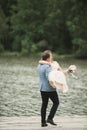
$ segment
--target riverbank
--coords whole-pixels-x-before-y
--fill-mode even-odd
[[[41,56],[42,52],[38,52],[34,53],[36,52],[33,53],[33,52],[29,54],[23,53],[19,52],[21,53],[17,52],[13,52],[5,51],[6,52],[1,52],[0,55],[0,57],[30,57],[28,58],[32,57],[30,58],[35,58],[39,59]],[[83,60],[87,60],[87,58],[85,57],[79,57],[74,54],[62,54],[54,53],[53,51],[53,56],[55,60],[60,59],[68,59],[69,58],[76,59],[79,60],[77,59]]]
[[[35,57],[36,58],[41,57],[42,52],[41,54],[41,52],[29,54],[25,54],[16,52],[2,52],[4,53],[0,53],[0,57],[4,56],[5,58],[6,56],[9,57],[7,56],[12,57]],[[70,57],[74,58],[76,57],[72,54],[66,54],[62,55],[64,54],[60,55],[56,53],[53,53],[54,58],[59,58],[57,57],[62,58],[70,58]]]
[[[48,125],[48,126],[44,128],[42,126],[41,128],[40,121],[40,116],[23,117],[19,116],[21,117],[0,117],[0,130],[42,130],[44,129],[49,130],[47,129],[54,130],[87,130],[87,116],[55,116],[55,118],[54,119],[57,124],[57,126],[53,126],[49,124]]]

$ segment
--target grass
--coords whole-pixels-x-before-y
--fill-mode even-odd
[[[25,54],[17,52],[12,52],[6,51],[1,53],[0,52],[0,57],[29,57],[36,58],[40,59],[41,57],[42,52],[35,53],[29,54]],[[56,53],[53,53],[53,56],[56,61],[56,59],[69,58],[74,58],[76,57],[72,54],[64,54],[60,55]]]

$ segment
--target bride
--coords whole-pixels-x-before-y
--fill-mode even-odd
[[[68,69],[64,71],[63,69],[62,71],[62,69],[58,63],[57,61],[53,61],[50,63],[47,62],[43,60],[41,60],[40,59],[39,64],[49,64],[51,66],[51,70],[49,74],[49,77],[48,77],[50,85],[55,88],[56,88],[57,92],[58,90],[62,90],[63,93],[66,93],[68,91],[68,87],[66,79],[66,74],[69,73],[75,73],[77,68],[76,67],[75,65],[70,65]]]

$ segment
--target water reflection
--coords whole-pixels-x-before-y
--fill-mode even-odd
[[[0,116],[21,116],[39,115],[40,113],[40,109],[41,101],[38,82],[37,68],[38,60],[26,58],[0,58]],[[69,92],[66,94],[61,93],[63,92],[59,92],[60,104],[59,108],[57,112],[58,115],[73,115],[71,114],[80,115],[87,115],[87,67],[87,61],[78,60],[74,59],[59,59],[59,62],[61,66],[65,69],[66,68],[71,64],[76,64],[78,69],[78,73],[77,74],[79,78],[77,80],[72,78],[69,74],[67,77],[67,79],[69,87]],[[51,103],[51,101],[48,108],[48,112],[49,111]]]

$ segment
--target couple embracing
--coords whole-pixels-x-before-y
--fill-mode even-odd
[[[52,125],[57,125],[54,121],[53,119],[57,110],[57,109],[59,105],[59,99],[58,94],[55,87],[52,87],[52,86],[49,81],[49,75],[53,68],[52,67],[53,59],[52,52],[49,50],[45,50],[47,51],[44,51],[41,57],[41,60],[39,61],[38,70],[39,79],[40,89],[41,97],[42,101],[41,112],[41,126],[44,127],[48,126],[48,122],[49,123]],[[53,104],[51,108],[48,116],[46,120],[46,111],[49,99],[51,100]],[[58,70],[65,74],[66,72],[67,74],[68,70],[64,71],[63,71],[59,65],[58,63]],[[64,84],[61,83],[59,83],[62,88],[62,86]],[[62,82],[65,82],[63,79]]]

